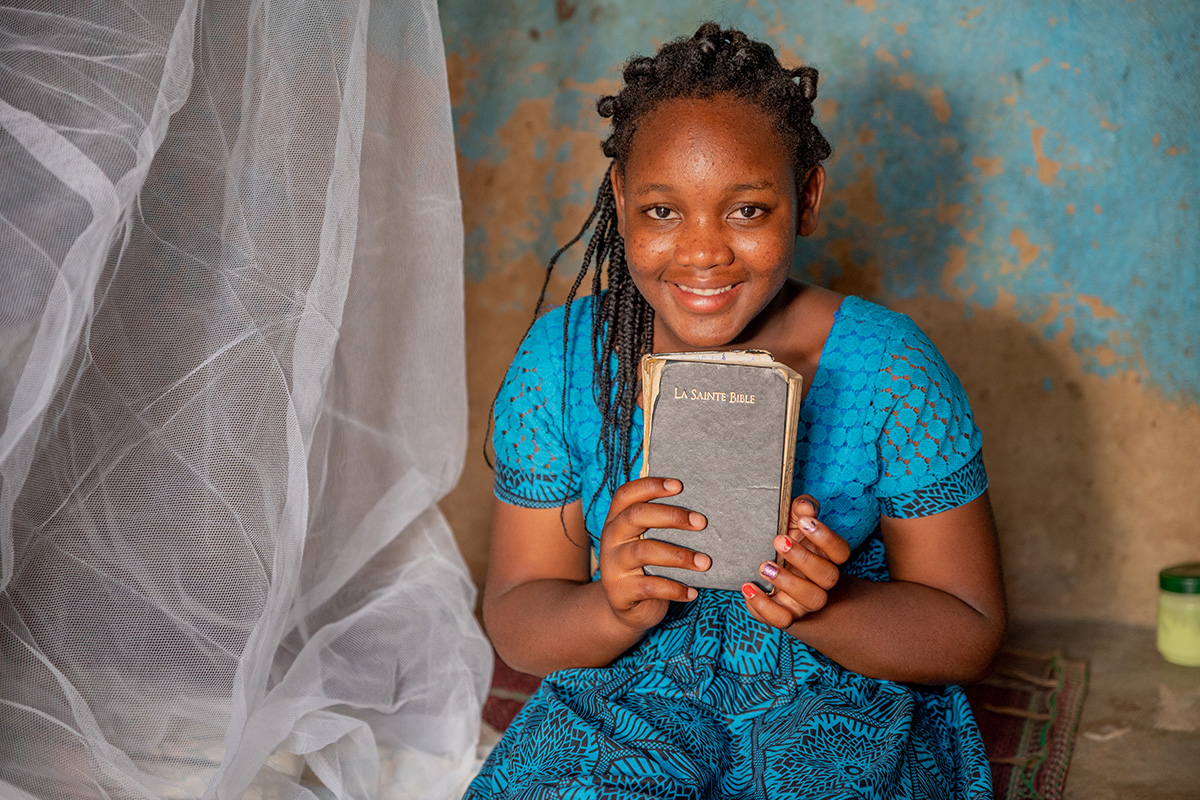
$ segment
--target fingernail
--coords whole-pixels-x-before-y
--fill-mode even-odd
[[[816,523],[812,518],[804,517],[797,522],[800,528],[807,533],[815,533],[817,529]]]
[[[682,483],[676,479],[666,479],[663,483],[664,490],[674,492],[682,491]]]
[[[711,565],[711,558],[704,554],[698,553],[694,555],[693,561],[696,567],[701,570],[707,570]]]
[[[781,535],[776,537],[776,549],[787,553],[794,546],[790,538]]]
[[[747,583],[740,587],[745,599],[751,599],[757,594],[757,590],[753,584]]]
[[[698,591],[694,588],[689,587],[686,594],[687,600],[691,601],[695,600],[698,595]]]
[[[706,520],[704,516],[697,512],[689,512],[689,521],[691,525],[697,528],[703,528],[706,524]]]
[[[774,563],[766,562],[760,568],[760,573],[768,579],[773,581],[779,573],[778,567]]]

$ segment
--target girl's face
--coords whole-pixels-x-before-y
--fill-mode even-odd
[[[656,312],[654,350],[661,352],[753,346],[764,325],[752,324],[776,297],[788,278],[797,235],[807,235],[815,228],[825,173],[816,166],[798,193],[789,152],[765,111],[731,96],[667,101],[643,118],[634,137],[623,176],[614,164],[612,175],[619,229],[625,239],[627,263],[634,283]]]

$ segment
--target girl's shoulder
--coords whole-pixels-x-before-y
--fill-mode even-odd
[[[885,384],[897,372],[906,374],[920,372],[937,380],[941,376],[952,377],[952,372],[934,343],[910,316],[855,295],[842,295],[827,291],[817,298],[826,310],[833,304],[828,331],[821,341],[820,364],[825,373],[846,372],[877,374]]]
[[[847,295],[822,287],[806,284],[797,284],[791,289],[793,296],[788,306],[783,327],[788,332],[785,342],[779,351],[787,362],[803,370],[806,365],[810,368],[832,352],[849,349],[865,353],[873,351],[879,353],[896,346],[896,341],[920,331],[909,317],[855,295]]]
[[[843,296],[836,310],[834,326],[831,330],[831,336],[854,338],[864,346],[873,344],[882,350],[906,349],[915,344],[924,349],[934,347],[928,338],[913,319],[908,315],[855,295]]]
[[[592,296],[588,295],[565,304],[542,306],[523,338],[514,358],[514,365],[528,366],[537,363],[553,367],[555,372],[566,367],[566,373],[581,368],[582,359],[589,363],[592,358],[592,346],[589,339],[593,329],[592,321],[594,310]]]
[[[905,330],[916,327],[911,318],[902,313],[857,295],[846,295],[842,297],[837,309],[837,317],[853,323],[865,323],[877,325],[890,329]]]
[[[540,309],[524,338],[521,350],[549,351],[559,358],[563,356],[564,337],[569,347],[575,344],[587,344],[587,338],[593,328],[594,299],[591,295],[576,299],[568,304],[547,304]]]
[[[836,323],[827,341],[822,364],[832,371],[863,372],[875,375],[874,385],[889,394],[900,396],[912,391],[937,401],[958,404],[960,396],[965,404],[965,393],[959,380],[934,343],[910,316],[856,296],[846,296],[838,310]]]

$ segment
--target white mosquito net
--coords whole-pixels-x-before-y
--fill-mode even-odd
[[[472,615],[474,590],[436,501],[457,481],[465,448],[466,403],[462,308],[462,228],[443,49],[434,0],[368,3],[349,0],[19,0],[0,7],[0,604],[0,798],[366,798],[455,796],[472,768],[492,656]]]

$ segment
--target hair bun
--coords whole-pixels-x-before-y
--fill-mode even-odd
[[[613,95],[606,95],[599,98],[596,105],[597,111],[602,118],[610,118],[616,113],[617,105],[617,97]]]
[[[719,50],[719,45],[727,38],[725,33],[717,23],[709,21],[702,24],[693,36],[693,40],[697,42],[697,48],[702,56],[711,56]]]
[[[641,56],[631,59],[625,66],[623,73],[623,78],[627,84],[635,82],[640,79],[644,79],[653,76],[654,72],[655,62],[653,58]]]
[[[797,81],[798,86],[804,98],[810,102],[816,99],[819,73],[816,69],[810,66],[801,66],[790,71],[792,78]]]

